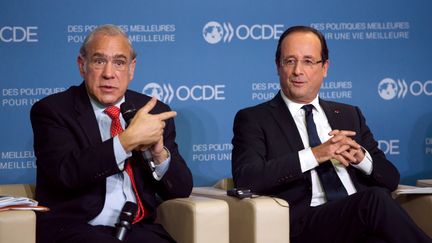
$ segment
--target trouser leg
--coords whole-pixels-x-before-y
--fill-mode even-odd
[[[334,243],[339,242],[343,243],[348,242],[368,242],[367,239],[374,240],[381,240],[385,242],[399,243],[414,242],[432,242],[432,240],[419,228],[415,224],[404,210],[392,199],[388,190],[377,187],[371,187],[369,189],[356,193],[338,201],[327,203],[317,207],[312,207],[306,215],[302,219],[304,223],[301,234],[297,237],[293,238],[293,242],[330,242]]]

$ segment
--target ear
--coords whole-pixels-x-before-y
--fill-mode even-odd
[[[129,67],[129,81],[131,81],[133,79],[134,75],[134,73],[136,65],[136,59],[133,59],[130,64]]]
[[[77,58],[77,63],[80,73],[80,74],[83,78],[85,74],[87,70],[86,71],[85,61],[81,55],[80,54]]]
[[[326,60],[323,66],[323,77],[327,77],[327,73],[329,66],[330,63],[329,60]]]

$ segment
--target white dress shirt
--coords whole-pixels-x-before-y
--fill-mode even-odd
[[[99,225],[112,226],[114,227],[117,222],[121,211],[126,201],[136,202],[135,194],[132,187],[130,178],[128,174],[124,169],[125,160],[132,156],[132,152],[126,152],[120,142],[117,135],[113,139],[114,152],[117,164],[119,168],[122,172],[113,175],[106,178],[106,192],[104,205],[102,211],[93,219],[89,221],[89,224],[94,225]],[[103,142],[111,138],[111,119],[104,111],[106,108],[94,100],[90,96],[90,100],[97,120],[102,140]],[[170,157],[160,164],[155,166],[155,170],[157,177],[154,178],[159,181],[168,169],[170,161]],[[124,130],[126,123],[120,113],[120,121]],[[116,105],[118,108],[124,101],[124,97]]]
[[[317,206],[325,203],[326,201],[325,194],[318,176],[315,169],[319,164],[312,152],[309,141],[306,125],[305,112],[302,108],[305,104],[295,103],[287,98],[281,90],[281,95],[294,119],[296,125],[301,137],[303,144],[306,149],[299,151],[299,156],[302,173],[310,170],[312,185],[312,193],[311,206]],[[332,137],[328,133],[333,130],[330,125],[322,107],[319,104],[319,99],[318,96],[310,103],[316,108],[313,111],[313,118],[316,125],[318,136],[323,143]],[[346,169],[342,164],[335,160],[332,160],[333,165],[349,196],[357,191]],[[360,170],[365,174],[370,175],[373,167],[372,163],[372,159],[369,153],[365,149],[365,158],[359,164],[351,165]]]

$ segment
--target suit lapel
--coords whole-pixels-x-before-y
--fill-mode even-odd
[[[282,91],[279,91],[275,98],[268,103],[271,109],[272,114],[277,124],[286,138],[286,140],[291,149],[286,149],[294,152],[302,150],[305,148],[298,130],[294,120],[286,104],[282,98],[280,92]],[[311,186],[311,178],[310,171],[308,171],[303,174]]]
[[[334,129],[342,129],[344,126],[342,117],[343,115],[343,111],[339,109],[330,103],[321,99],[319,99],[319,102],[324,111],[329,123],[331,128]]]
[[[77,120],[89,140],[90,144],[94,145],[101,142],[102,140],[96,118],[89,99],[85,86],[83,81],[75,95],[75,109],[77,116]]]
[[[297,127],[291,114],[287,106],[283,100],[279,91],[275,98],[269,102],[269,103],[273,117],[285,136],[288,143],[293,151],[298,151],[304,149],[304,145],[303,144],[299,133]]]

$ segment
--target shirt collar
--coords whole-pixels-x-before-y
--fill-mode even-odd
[[[302,108],[302,107],[307,104],[298,103],[295,102],[291,100],[284,94],[282,90],[281,89],[280,93],[291,114],[294,115],[304,115],[304,111]],[[320,111],[319,98],[319,96],[317,95],[312,102],[308,103],[308,104],[312,104],[317,111]]]
[[[95,114],[99,114],[104,112],[104,110],[108,107],[101,104],[97,101],[93,99],[93,98],[89,96],[92,107],[95,113]],[[121,104],[125,101],[125,97],[124,96],[115,104],[114,105],[120,108],[120,104]]]

